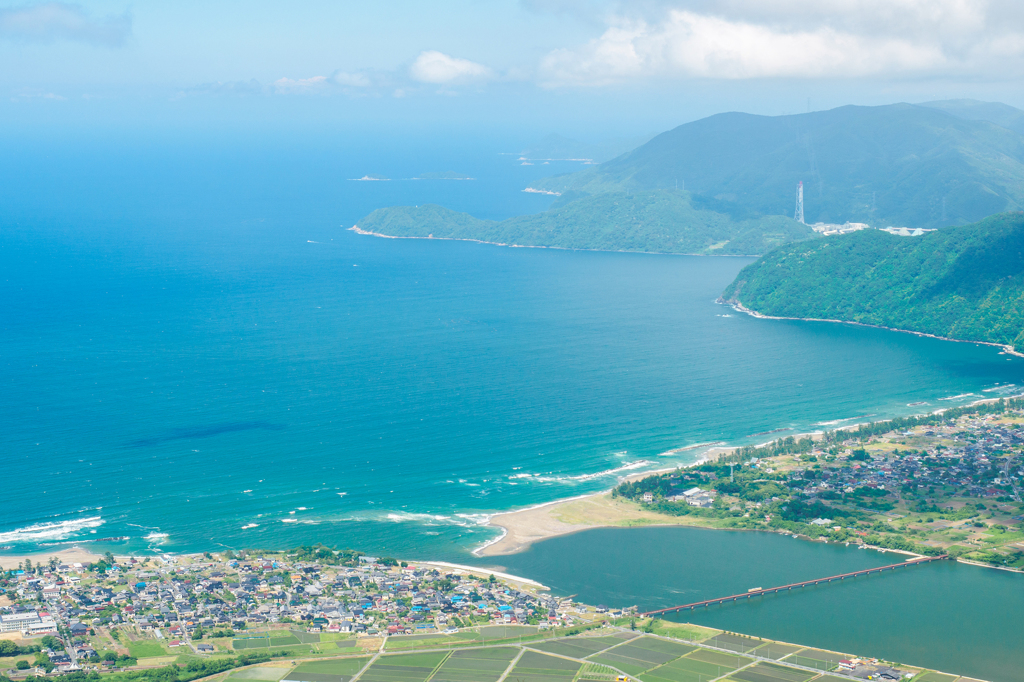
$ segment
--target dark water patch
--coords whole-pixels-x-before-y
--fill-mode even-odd
[[[240,423],[229,423],[198,427],[191,427],[177,428],[163,435],[129,441],[126,445],[130,447],[148,447],[179,440],[198,439],[211,437],[228,433],[256,430],[279,431],[285,429],[283,425],[266,422],[242,422]]]

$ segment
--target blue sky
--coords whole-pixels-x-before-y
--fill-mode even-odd
[[[319,125],[514,128],[595,136],[643,134],[728,109],[776,115],[837,106],[966,97],[1024,105],[1024,4],[1016,0],[657,0],[457,0],[446,2],[169,2],[102,0],[76,3],[0,1],[0,112],[13,126],[270,126]]]

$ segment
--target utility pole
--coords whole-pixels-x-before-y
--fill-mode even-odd
[[[805,224],[804,213],[803,185],[801,180],[798,184],[795,213],[794,219],[800,223]]]

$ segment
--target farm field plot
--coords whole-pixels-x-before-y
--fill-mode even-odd
[[[804,682],[816,676],[816,673],[806,671],[771,663],[758,663],[753,666],[745,668],[734,673],[729,679],[741,680],[745,682]]]
[[[767,658],[774,660],[778,660],[795,652],[800,651],[803,647],[778,643],[770,642],[752,652],[748,652],[760,657]]]
[[[642,681],[647,682],[701,682],[720,677],[736,669],[735,668],[699,660],[688,657],[683,657],[662,666],[657,667],[642,675]]]
[[[507,668],[509,664],[519,653],[518,649],[510,647],[493,647],[458,651],[454,652],[442,665],[431,679],[431,682],[496,682]]]
[[[662,651],[654,651],[644,646],[637,644],[648,638],[642,638],[615,647],[590,657],[592,661],[615,667],[631,675],[635,675],[654,667],[671,661],[693,648],[688,647],[677,653],[670,653]]]
[[[690,659],[702,661],[726,668],[730,668],[735,669],[750,663],[750,659],[735,655],[701,649],[693,652],[686,657]]]
[[[286,665],[282,667],[256,667],[244,669],[231,674],[228,679],[239,680],[258,680],[266,682],[276,682],[284,677],[289,671],[291,666]]]
[[[615,667],[631,675],[636,675],[644,671],[672,661],[689,652],[693,651],[697,647],[648,637],[642,637],[592,656],[590,660]]]
[[[379,658],[360,677],[361,682],[424,682],[449,654],[444,651],[434,653],[421,653],[390,655]]]
[[[479,635],[479,640],[487,641],[512,638],[521,636],[525,637],[537,634],[538,628],[534,626],[524,626],[500,625],[498,626],[487,626],[480,628]]]
[[[830,671],[835,669],[840,661],[845,659],[846,655],[807,648],[809,649],[803,649],[785,658],[783,662],[787,662],[824,671]],[[940,679],[933,682],[942,682]]]
[[[711,646],[741,653],[746,653],[764,644],[765,640],[733,634],[721,633],[701,643]]]
[[[697,649],[697,647],[687,644],[650,637],[644,637],[631,641],[624,646],[637,647],[654,653],[658,653],[675,657],[684,655]]]
[[[526,651],[506,679],[518,682],[570,682],[582,666],[580,663],[536,652]]]
[[[528,646],[534,649],[577,658],[584,658],[622,643],[621,639],[614,637],[576,637],[576,638],[556,640]]]
[[[368,661],[370,657],[358,657],[360,658],[325,660],[302,663],[284,678],[284,682],[348,682]]]

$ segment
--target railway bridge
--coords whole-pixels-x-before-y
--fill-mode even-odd
[[[741,599],[759,596],[836,581],[886,571],[894,570],[936,561],[950,559],[948,553],[934,557],[924,557],[908,560],[900,563],[866,569],[832,576],[764,589],[754,589],[744,593],[677,606],[645,612],[639,615],[646,616],[655,616],[672,613],[736,601]]]

